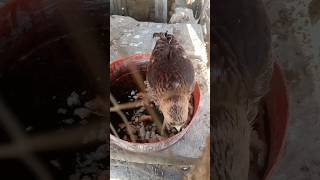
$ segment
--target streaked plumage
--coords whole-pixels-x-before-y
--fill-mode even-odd
[[[188,106],[190,98],[194,88],[195,80],[194,69],[192,63],[187,57],[183,48],[172,34],[162,33],[155,33],[153,37],[159,37],[153,50],[147,70],[147,74],[146,76],[150,91],[149,93],[164,115],[164,122],[168,128],[175,127],[179,131],[181,127],[187,123],[188,115]]]

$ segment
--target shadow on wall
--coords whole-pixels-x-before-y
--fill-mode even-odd
[[[138,0],[134,1],[128,0],[125,1],[121,0],[110,0],[110,9],[111,15],[116,15],[129,16],[139,21],[144,21],[163,22],[167,22],[167,1],[165,0],[151,1],[153,0]]]

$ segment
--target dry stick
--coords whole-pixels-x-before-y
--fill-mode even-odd
[[[96,111],[91,111],[91,115],[92,114],[102,117],[106,118],[108,117],[104,114]]]
[[[110,121],[110,126],[111,130],[116,137],[119,138],[121,137],[119,136],[111,122]]]
[[[111,130],[116,137],[120,138],[114,127],[110,121],[110,126]],[[91,111],[91,113],[97,115],[98,116],[105,117],[107,116],[103,114],[95,111]]]
[[[110,112],[115,112],[119,110],[132,109],[139,107],[144,106],[143,101],[144,100],[139,100],[137,101],[125,103],[119,104],[118,105],[116,108],[115,106],[110,108]]]
[[[98,138],[98,133],[96,137],[92,136],[88,136],[88,132],[92,131],[97,133],[97,129],[101,127],[101,123],[95,123],[92,125],[90,125],[73,128],[69,128],[67,131],[59,132],[56,131],[43,133],[39,137],[39,135],[34,136],[26,137],[24,141],[28,146],[21,148],[21,146],[17,143],[8,144],[0,146],[0,159],[6,159],[14,158],[23,154],[27,152],[35,152],[52,151],[57,150],[61,148],[65,148],[78,146],[84,144],[84,139],[86,139],[86,145],[95,142],[104,142],[105,138]]]
[[[21,129],[17,119],[14,116],[7,108],[4,104],[1,98],[0,101],[0,121],[8,132],[9,136],[15,141],[17,145],[17,149],[21,150],[23,152],[15,156],[22,159],[24,163],[30,167],[37,177],[38,179],[45,180],[53,180],[53,179],[49,171],[46,167],[32,152],[26,150],[31,146],[26,142],[26,140],[25,135]]]
[[[116,111],[117,113],[121,118],[124,122],[127,129],[129,135],[132,142],[135,142],[135,139],[133,138],[133,134],[130,127],[129,126],[128,120],[125,115],[121,110],[118,110]],[[110,101],[112,102],[113,106],[117,108],[118,106],[117,102],[113,95],[110,92]]]
[[[136,83],[139,87],[140,91],[144,91],[145,87],[144,86],[144,81],[141,74],[137,70],[135,66],[131,64],[128,65],[128,66],[133,75],[134,79]],[[145,107],[154,120],[157,126],[159,131],[162,136],[165,135],[165,131],[162,128],[161,122],[158,116],[154,110],[148,106]],[[147,101],[148,101],[148,99],[144,97],[144,100]]]

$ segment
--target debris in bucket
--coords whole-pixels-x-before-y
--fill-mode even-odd
[[[69,180],[79,180],[81,175],[80,172],[78,172],[69,176]]]
[[[78,108],[74,110],[74,115],[75,115],[81,118],[82,119],[84,119],[88,117],[91,113],[91,111],[89,109],[85,108]]]
[[[71,94],[67,99],[67,104],[69,107],[76,106],[80,105],[81,103],[79,97],[79,96],[76,92],[72,92]]]
[[[88,123],[88,121],[86,120],[81,120],[80,123],[82,125],[87,125]]]
[[[80,96],[81,94],[81,98],[77,93],[73,92],[72,92],[70,96],[66,98],[66,102],[65,106],[58,108],[57,113],[59,114],[63,114],[65,119],[60,120],[62,123],[67,125],[71,125],[75,123],[78,123],[83,126],[88,124],[89,122],[88,121],[91,116],[91,115],[96,116],[103,116],[103,114],[99,112],[106,107],[103,107],[103,103],[107,103],[100,98],[102,97],[96,97],[84,103],[82,103],[81,104],[82,99],[83,101],[84,102],[83,98],[85,99],[87,92],[86,90],[82,90]],[[74,112],[72,113],[67,113],[69,112]]]
[[[172,136],[179,132],[174,128],[169,130],[165,129],[165,134],[161,136],[160,129],[152,117],[147,110],[145,103],[144,106],[138,107],[134,109],[127,110],[123,110],[123,112],[126,116],[129,121],[127,126],[132,133],[132,137],[136,142],[143,143],[148,143],[160,141]],[[127,141],[133,141],[130,138],[127,127],[126,128],[125,122],[120,119],[118,124],[114,124],[116,129],[116,131],[120,138]],[[123,97],[127,97],[126,101],[129,102],[137,101],[143,98],[144,94],[135,89],[126,92],[128,93]],[[160,111],[156,107],[152,102],[149,106],[156,111],[160,118],[161,124],[163,123],[163,117]],[[189,123],[193,113],[193,99],[189,103],[189,110],[190,112],[188,118]]]
[[[67,109],[61,108],[60,107],[57,111],[58,114],[66,114],[67,113]]]
[[[106,104],[106,100],[105,102],[104,98],[98,96],[98,97],[95,98],[91,100],[86,102],[84,105],[84,107],[86,107],[88,109],[92,111],[98,111],[102,112],[106,111],[107,107]]]
[[[76,156],[76,165],[75,163],[76,168],[74,173],[69,176],[69,179],[78,180],[83,179],[87,180],[96,179],[104,172],[106,168],[104,164],[106,160],[107,156],[106,145],[100,145],[94,150],[96,151],[85,153],[77,153]]]
[[[70,125],[74,123],[74,119],[70,118],[68,119],[66,119],[62,120],[63,123],[68,124]]]

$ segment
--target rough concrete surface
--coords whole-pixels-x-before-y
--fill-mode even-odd
[[[153,165],[134,163],[130,163],[118,161],[111,161],[110,163],[111,165],[110,170],[111,174],[110,178],[117,178],[122,180],[126,179],[135,180],[148,180],[153,179],[151,180],[169,179],[173,180],[174,179],[181,179],[182,177],[185,173],[183,170],[173,166]]]
[[[271,179],[274,180],[315,180],[320,179],[320,116],[319,112],[320,100],[320,42],[320,23],[319,18],[320,4],[320,0],[265,0],[266,5],[272,25],[272,30],[273,52],[284,71],[287,80],[289,99],[289,122],[285,147],[283,155],[280,160]]]
[[[197,81],[200,83],[201,95],[201,101],[199,111],[196,117],[198,120],[192,126],[185,136],[176,143],[165,150],[158,153],[173,156],[178,156],[196,158],[200,156],[205,145],[205,139],[209,136],[210,130],[209,126],[210,118],[210,104],[209,71],[206,65],[208,60],[207,58],[205,45],[203,39],[203,35],[201,27],[199,24],[186,24],[182,23],[172,24],[166,24],[146,22],[139,22],[129,17],[114,15],[110,17],[110,45],[110,62],[120,57],[138,53],[151,53],[155,44],[155,39],[152,37],[154,32],[164,32],[167,30],[175,35],[185,49],[188,55],[192,61],[195,68]],[[132,168],[132,163],[127,163],[128,167],[118,166],[111,164],[111,177],[117,177],[120,173],[125,173],[133,179],[135,176]],[[153,173],[153,178],[171,179],[173,175],[177,177],[182,175],[180,171],[173,171],[176,173],[168,173],[163,165],[162,172],[167,172],[163,176]],[[118,148],[111,141],[111,151]],[[150,165],[146,165],[141,169],[146,169]]]

